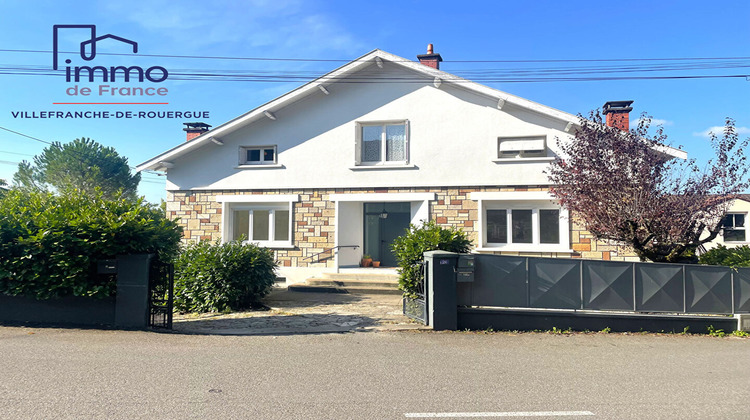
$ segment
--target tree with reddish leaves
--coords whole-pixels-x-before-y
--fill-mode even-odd
[[[711,134],[711,142],[715,155],[703,170],[693,161],[676,158],[669,153],[666,136],[659,126],[654,135],[649,134],[650,118],[643,116],[635,129],[624,131],[606,125],[599,111],[591,113],[588,119],[581,117],[580,126],[571,141],[558,141],[561,154],[552,164],[547,176],[554,185],[551,192],[585,227],[597,239],[627,246],[643,261],[679,263],[697,263],[696,252],[702,245],[715,239],[722,229],[722,220],[733,198],[748,187],[748,169],[745,151],[750,139],[740,140],[732,120],[728,118],[722,135]]]

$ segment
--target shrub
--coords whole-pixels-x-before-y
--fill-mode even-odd
[[[420,226],[410,225],[409,231],[404,235],[397,238],[391,246],[400,268],[399,287],[407,297],[414,297],[418,293],[422,293],[421,286],[423,278],[422,267],[423,253],[432,250],[442,250],[452,252],[464,253],[470,250],[471,241],[466,237],[466,233],[454,227],[450,228],[442,228],[432,220]]]
[[[718,265],[734,267],[750,267],[750,248],[746,245],[730,248],[720,244],[719,246],[708,251],[699,257],[700,264],[713,265]]]
[[[176,222],[168,220],[158,208],[141,200],[104,199],[101,193],[90,195],[76,194],[54,195],[50,193],[10,189],[0,201],[0,294],[19,295],[41,299],[74,295],[79,296],[105,297],[115,294],[116,286],[114,279],[98,280],[95,275],[96,261],[124,254],[156,253],[161,261],[170,261],[178,250],[182,229]]]
[[[223,243],[200,242],[188,245],[179,255],[175,263],[175,279],[174,308],[182,312],[221,312],[246,309],[256,306],[264,296],[269,293],[275,280],[275,271],[277,264],[270,249],[262,248],[253,244],[244,244],[239,241]]]

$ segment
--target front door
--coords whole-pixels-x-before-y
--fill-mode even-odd
[[[410,202],[397,202],[395,203],[364,203],[364,254],[369,255],[375,260],[381,262],[381,266],[388,267],[397,267],[397,261],[391,250],[391,245],[395,238],[403,235],[409,227],[411,217]]]

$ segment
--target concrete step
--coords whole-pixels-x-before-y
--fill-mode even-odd
[[[301,292],[318,292],[362,294],[391,294],[398,295],[402,293],[398,288],[398,275],[392,270],[387,270],[379,271],[375,269],[362,270],[333,273],[324,273],[317,277],[308,278],[303,284],[296,284],[288,286],[289,290]]]
[[[353,280],[374,281],[394,282],[397,283],[399,277],[397,273],[391,272],[378,272],[374,269],[372,273],[366,271],[362,272],[358,271],[352,272],[326,273],[322,273],[320,278],[341,281]]]
[[[308,278],[305,283],[309,285],[323,285],[339,287],[371,287],[398,288],[398,280],[375,278],[370,279],[344,278],[339,277],[334,279],[326,278]]]
[[[309,284],[302,283],[288,286],[288,290],[292,291],[301,292],[326,293],[338,293],[361,294],[399,295],[403,293],[395,287],[362,286],[345,286]]]

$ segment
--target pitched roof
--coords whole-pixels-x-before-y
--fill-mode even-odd
[[[168,164],[162,164],[199,148],[208,143],[214,138],[219,138],[261,119],[273,117],[273,112],[293,103],[321,90],[326,92],[325,86],[337,83],[339,79],[349,76],[374,64],[381,68],[383,62],[389,62],[424,75],[427,82],[452,84],[463,89],[497,100],[499,108],[508,105],[518,107],[568,123],[572,126],[579,125],[579,117],[472,81],[457,76],[395,55],[381,50],[376,49],[328,73],[235,118],[187,142],[182,143],[136,166],[136,171],[165,169]],[[680,150],[665,147],[664,153],[679,158],[686,158],[686,153]]]

